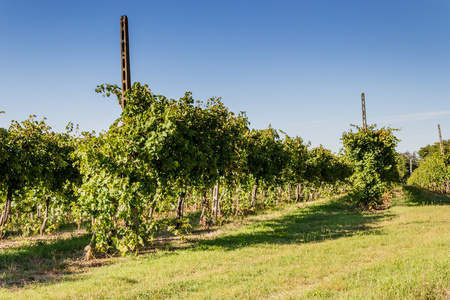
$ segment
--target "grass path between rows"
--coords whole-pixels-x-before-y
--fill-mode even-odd
[[[450,299],[450,196],[436,195],[414,188],[405,187],[403,195],[393,199],[392,207],[384,211],[375,213],[350,210],[345,203],[345,197],[318,202],[307,206],[291,205],[270,214],[250,218],[238,224],[229,224],[214,234],[193,237],[181,244],[175,242],[155,252],[113,260],[110,264],[43,283],[31,284],[21,288],[0,288],[0,299]]]

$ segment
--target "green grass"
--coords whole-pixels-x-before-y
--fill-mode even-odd
[[[450,299],[450,197],[439,196],[414,188],[406,187],[402,198],[393,199],[393,205],[389,210],[373,213],[349,210],[344,198],[326,201],[305,207],[292,205],[266,216],[254,216],[245,220],[244,225],[227,224],[220,234],[197,238],[180,245],[174,244],[153,253],[113,260],[111,264],[91,269],[85,273],[69,275],[42,283],[30,284],[22,288],[4,288],[0,290],[0,299],[229,299],[430,299]],[[0,259],[8,258],[10,254],[1,253]]]

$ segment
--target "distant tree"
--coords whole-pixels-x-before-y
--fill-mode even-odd
[[[406,182],[406,181],[411,175],[411,171],[413,171],[418,168],[419,164],[419,160],[417,156],[417,152],[409,153],[411,152],[407,151],[406,152],[399,154],[399,166],[398,164],[400,176],[402,178],[402,182]]]
[[[440,144],[439,142],[435,142],[435,143],[431,145],[427,145],[419,149],[420,150],[416,153],[419,155],[419,159],[422,160],[430,154],[435,153],[440,153]],[[444,152],[446,152],[450,151],[450,139],[446,139],[448,140],[443,140],[444,148]]]

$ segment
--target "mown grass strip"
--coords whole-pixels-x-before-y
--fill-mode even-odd
[[[344,198],[301,208],[286,208],[287,213],[270,219],[260,220],[255,219],[253,223],[209,239],[191,241],[187,248],[173,248],[124,260],[78,275],[64,277],[62,281],[31,285],[19,290],[4,289],[0,290],[0,298],[11,299],[32,299],[36,298],[63,299],[217,299],[377,299],[448,299],[450,286],[450,230],[448,196],[438,196],[439,200],[418,189],[407,189],[406,197],[394,199],[394,206],[385,212],[372,213],[349,210]]]

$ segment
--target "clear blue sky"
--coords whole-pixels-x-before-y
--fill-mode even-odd
[[[265,1],[261,0],[191,1],[12,1],[0,0],[0,109],[7,113],[0,115],[0,127],[8,127],[12,120],[23,120],[33,113],[40,119],[45,116],[48,124],[61,132],[69,121],[79,125],[82,130],[105,131],[121,112],[116,100],[104,98],[94,92],[96,85],[104,83],[120,84],[120,16],[126,14],[129,19],[132,81],[147,83],[155,93],[178,99],[187,91],[192,91],[196,99],[205,100],[213,96],[221,96],[226,106],[235,112],[246,111],[253,128],[264,129],[270,125],[293,136],[297,135],[316,146],[320,144],[334,151],[339,151],[342,133],[350,129],[350,123],[361,125],[361,110],[360,93],[365,92],[368,123],[403,129],[396,135],[402,140],[397,151],[415,151],[425,145],[438,141],[437,124],[441,124],[443,139],[450,139],[450,1],[439,0],[369,1],[362,0],[348,1]]]

